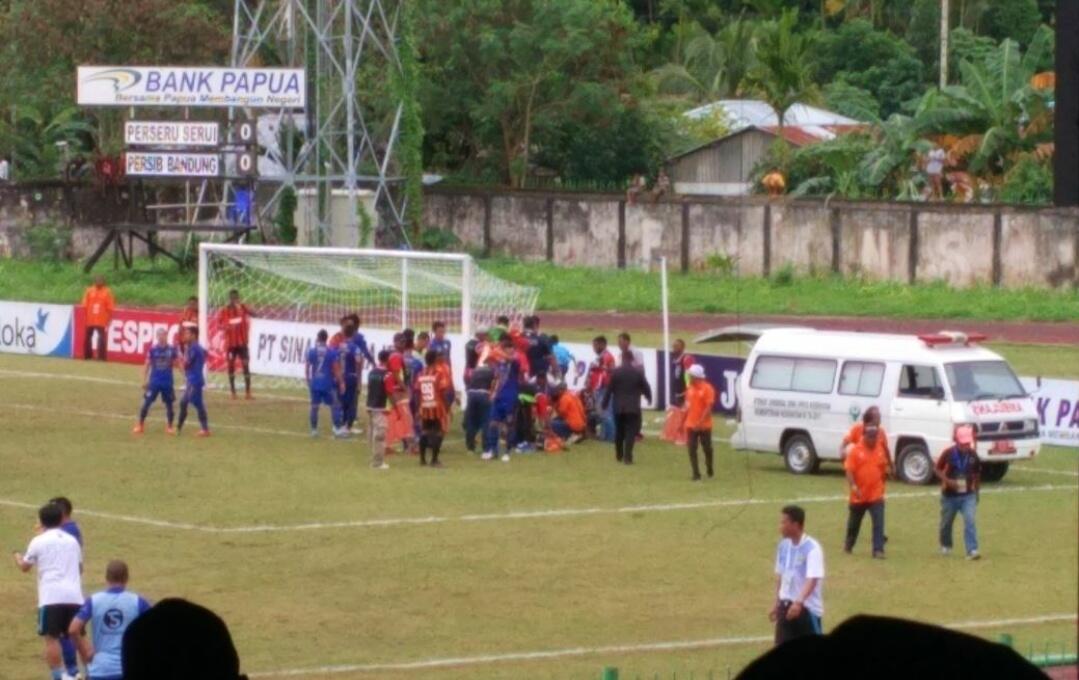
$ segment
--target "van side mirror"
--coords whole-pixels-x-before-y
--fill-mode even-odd
[[[938,401],[943,401],[945,398],[945,394],[943,386],[935,386],[931,388],[931,397]]]

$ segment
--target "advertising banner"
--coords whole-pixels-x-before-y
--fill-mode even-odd
[[[62,357],[72,357],[73,321],[73,307],[68,305],[56,305],[0,301],[0,352],[20,354]]]
[[[1079,381],[1027,378],[1020,379],[1024,387],[1034,398],[1039,416],[1042,439],[1046,443],[1058,446],[1079,448]]]
[[[215,122],[163,121],[126,121],[125,126],[125,144],[136,146],[173,146],[196,147],[216,147],[220,142],[219,125]]]
[[[336,323],[327,324],[285,321],[252,317],[249,332],[250,369],[256,374],[304,380],[305,374],[305,361],[307,352],[314,344],[318,332],[324,328],[331,337],[340,329]],[[208,327],[210,362],[210,370],[224,370],[227,350],[224,332],[212,319]],[[451,359],[455,386],[459,389],[463,388],[464,342],[460,334],[447,334],[452,344]],[[360,329],[374,358],[381,349],[392,349],[394,331],[377,329]],[[371,367],[367,364],[364,372]]]
[[[581,343],[561,342],[560,345],[569,351],[573,358],[564,380],[570,390],[577,391],[586,387],[588,367],[596,355],[590,343]],[[658,381],[657,350],[633,347],[643,358],[643,364],[646,378],[653,392],[653,398],[651,402],[642,398],[642,407],[648,409],[660,408],[662,397],[661,385]],[[618,346],[608,346],[608,350],[618,361],[619,355]]]
[[[289,68],[248,68],[144,66],[79,66],[77,72],[77,103],[82,106],[105,106],[250,107],[303,109],[306,104],[305,70]]]
[[[218,154],[198,153],[143,152],[127,151],[125,155],[125,172],[127,176],[160,177],[218,177],[221,173],[221,159]]]
[[[115,311],[106,332],[107,350],[107,360],[116,362],[136,364],[143,364],[148,346],[154,341],[157,330],[163,328],[168,331],[169,343],[176,344],[180,315],[177,311],[166,311],[120,308]],[[83,358],[85,327],[84,308],[78,307],[75,312],[75,346],[73,354],[76,358]],[[95,336],[91,350],[96,351],[97,341]]]
[[[733,416],[737,410],[736,382],[745,365],[745,359],[737,357],[692,354],[695,363],[704,366],[706,378],[712,385],[716,394],[716,399],[713,409],[713,413],[720,413]],[[661,363],[659,367],[662,381],[666,381],[671,372],[668,352],[658,352],[657,362]],[[659,389],[661,400],[665,397],[664,385],[661,381]],[[662,408],[667,408],[664,400]]]

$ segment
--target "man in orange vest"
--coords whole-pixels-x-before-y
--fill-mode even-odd
[[[712,441],[712,411],[716,396],[713,386],[707,381],[704,366],[695,363],[687,372],[690,378],[690,384],[685,391],[685,407],[686,411],[685,424],[689,456],[693,474],[692,481],[700,481],[701,477],[697,454],[698,446],[703,447],[707,475],[711,478],[714,474],[714,457]]]
[[[115,305],[113,294],[107,286],[103,276],[95,276],[94,284],[87,288],[81,302],[85,312],[84,359],[89,359],[93,358],[92,337],[97,334],[97,358],[102,361],[106,361],[107,347],[107,330]]]

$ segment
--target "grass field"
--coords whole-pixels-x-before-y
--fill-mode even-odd
[[[941,283],[912,285],[841,278],[830,275],[798,277],[782,270],[769,278],[735,278],[712,272],[672,273],[669,283],[672,313],[720,313],[855,316],[989,320],[1069,321],[1079,318],[1079,290],[1003,289],[988,287],[955,290]],[[639,312],[659,311],[659,273],[636,270],[597,269],[493,258],[479,261],[482,268],[507,280],[540,288],[540,309]],[[4,280],[4,298],[40,302],[67,303],[79,300],[90,279],[77,263],[54,264],[0,259],[0,280]],[[120,304],[180,306],[196,289],[194,272],[179,272],[173,263],[160,258],[154,268],[147,259],[136,262],[137,271],[113,270],[102,264],[96,272],[106,275]]]
[[[87,590],[97,587],[107,559],[123,556],[132,566],[133,587],[153,599],[181,595],[217,610],[230,625],[246,671],[260,678],[308,668],[292,677],[595,678],[606,664],[643,675],[735,670],[766,649],[778,507],[805,498],[809,532],[821,540],[827,555],[826,628],[860,611],[960,624],[988,638],[1010,632],[1019,646],[1056,640],[1074,651],[1079,520],[1076,451],[1051,448],[984,494],[978,513],[985,560],[977,564],[935,554],[938,502],[934,489],[892,485],[888,509],[889,558],[870,561],[865,537],[853,557],[840,552],[845,509],[843,480],[834,468],[807,479],[789,476],[776,456],[734,453],[720,443],[716,480],[692,485],[683,451],[648,438],[633,469],[615,465],[608,447],[588,442],[561,456],[521,455],[508,464],[482,462],[465,454],[459,439],[448,446],[447,470],[421,469],[414,460],[395,456],[386,472],[369,471],[363,442],[307,438],[304,403],[265,395],[254,402],[232,402],[215,392],[208,398],[214,438],[165,437],[158,404],[141,439],[128,434],[139,398],[138,367],[7,356],[0,363],[0,544],[22,550],[34,523],[33,507],[56,493],[72,496],[87,542]],[[34,579],[8,567],[0,570],[0,676],[16,678],[40,677],[39,644],[33,635]]]

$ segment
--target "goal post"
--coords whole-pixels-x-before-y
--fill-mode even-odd
[[[407,251],[202,243],[199,247],[198,287],[200,336],[209,352],[211,380],[225,368],[225,331],[216,324],[219,311],[228,304],[229,291],[236,290],[251,313],[249,342],[251,372],[277,386],[296,386],[303,377],[303,356],[321,328],[333,335],[342,316],[354,313],[361,318],[360,328],[373,352],[390,345],[393,334],[407,327],[430,332],[433,322],[442,321],[452,342],[455,379],[459,386],[464,362],[463,346],[476,329],[493,324],[500,314],[516,320],[534,311],[538,289],[504,281],[482,270],[468,254]]]

